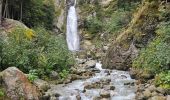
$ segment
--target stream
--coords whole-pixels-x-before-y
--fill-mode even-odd
[[[95,75],[88,79],[76,80],[70,83],[66,84],[53,85],[52,87],[49,91],[60,95],[57,100],[135,100],[135,94],[136,90],[135,85],[135,80],[130,77],[129,73],[125,71],[111,70],[105,69],[101,69],[100,72],[96,72]],[[106,99],[103,99],[104,98]]]

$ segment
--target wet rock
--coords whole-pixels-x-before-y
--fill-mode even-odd
[[[134,86],[135,85],[134,82],[126,82],[128,83],[124,83],[124,85]]]
[[[102,98],[99,100],[111,100],[107,98],[106,98]]]
[[[43,92],[48,90],[50,88],[49,84],[45,81],[40,79],[36,79],[36,81],[35,79],[33,83],[40,89],[38,90],[41,90]]]
[[[50,76],[51,79],[58,79],[59,78],[59,74],[55,71],[51,71]]]
[[[156,91],[156,87],[153,85],[149,86],[148,88],[151,92]]]
[[[115,90],[115,86],[111,85],[110,86],[110,90]]]
[[[94,96],[92,100],[101,100],[101,97],[99,96],[95,96],[95,98]]]
[[[75,69],[77,68],[71,68],[71,73],[74,74],[81,75],[81,74],[86,72],[87,71],[83,68]]]
[[[160,87],[157,87],[156,90],[156,92],[163,94],[165,94],[166,91],[164,91],[166,90]]]
[[[113,96],[118,95],[118,93],[113,91],[110,91],[110,95]]]
[[[143,92],[144,97],[147,98],[151,97],[152,93],[147,89]]]
[[[50,97],[50,100],[57,100],[57,97]]]
[[[103,50],[106,51],[110,48],[107,46],[103,46]]]
[[[86,59],[82,59],[76,58],[77,63],[79,64],[83,64],[88,60]]]
[[[96,64],[96,61],[94,60],[90,60],[86,62],[85,65],[89,68],[94,68]]]
[[[44,95],[39,99],[42,100],[50,100],[50,95]]]
[[[76,95],[76,99],[79,100],[81,100],[81,96],[80,95]]]
[[[101,90],[100,92],[100,96],[103,98],[110,98],[110,92],[105,90]]]
[[[152,96],[157,96],[158,94],[155,90],[153,93],[152,91]]]
[[[166,100],[166,97],[162,96],[154,96],[149,99],[150,100]]]
[[[78,80],[79,79],[83,79],[83,77],[79,75],[74,74],[70,74],[71,78],[71,81]]]
[[[7,91],[5,92],[7,92],[7,96],[13,100],[18,100],[22,99],[29,100],[39,100],[40,95],[40,91],[38,91],[37,87],[30,83],[26,76],[25,75],[25,74],[15,67],[10,67],[8,68],[2,72],[2,77],[5,87]]]
[[[63,83],[66,84],[70,83],[71,82],[71,78],[66,78],[68,79],[65,79]]]
[[[170,100],[170,95],[168,95],[166,99],[166,100]]]

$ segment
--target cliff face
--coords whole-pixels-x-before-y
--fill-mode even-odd
[[[109,68],[125,70],[129,69],[132,65],[132,60],[137,56],[140,49],[146,47],[146,46],[155,36],[155,30],[158,24],[159,20],[158,16],[159,12],[158,10],[160,2],[159,4],[158,0],[152,1],[143,0],[142,4],[140,6],[133,15],[133,17],[127,28],[121,33],[119,34],[110,47],[104,60],[103,60],[105,69],[106,68]]]

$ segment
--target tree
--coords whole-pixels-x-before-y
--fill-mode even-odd
[[[2,19],[2,8],[3,0],[0,0],[0,27],[2,23],[1,21]]]

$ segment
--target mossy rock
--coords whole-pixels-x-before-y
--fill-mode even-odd
[[[125,70],[129,69],[132,65],[132,63],[133,59],[137,57],[138,53],[138,52],[141,48],[136,46],[142,45],[145,47],[148,43],[149,41],[153,39],[155,35],[155,31],[156,27],[158,24],[158,17],[157,15],[158,11],[159,3],[155,2],[150,2],[152,3],[147,2],[146,3],[142,3],[140,7],[137,11],[138,12],[134,13],[133,18],[129,24],[127,29],[126,29],[121,33],[117,36],[116,40],[113,42],[108,51],[105,58],[103,60],[104,66],[105,68],[118,69]]]

